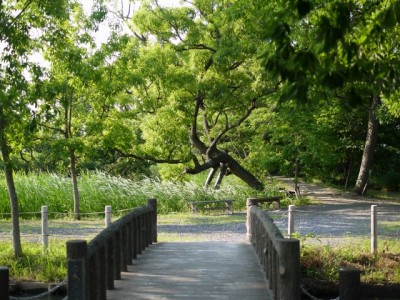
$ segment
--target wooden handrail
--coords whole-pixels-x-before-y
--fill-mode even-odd
[[[127,271],[127,266],[132,264],[132,259],[136,259],[138,255],[148,246],[154,242],[157,242],[157,203],[156,199],[148,199],[147,206],[136,208],[111,224],[91,240],[89,244],[83,240],[75,240],[67,241],[68,277],[68,299],[78,299],[82,300],[89,299],[106,299],[106,289],[114,289],[114,280],[121,279],[121,272]]]
[[[267,213],[263,211],[258,207],[258,203],[265,199],[248,198],[247,201],[247,235],[254,248],[265,271],[269,288],[273,291],[274,299],[285,300],[299,300],[301,296],[300,281],[300,242],[296,239],[285,239],[282,234]]]

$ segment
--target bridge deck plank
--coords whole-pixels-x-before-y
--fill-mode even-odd
[[[254,251],[249,243],[211,242],[178,242],[176,243],[161,243],[152,245],[128,267],[128,272],[122,272],[122,280],[115,281],[115,289],[107,292],[107,299],[111,300],[124,299],[214,299],[245,300],[273,299],[268,287],[266,279]]]

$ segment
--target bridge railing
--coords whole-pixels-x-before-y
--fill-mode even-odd
[[[133,210],[119,219],[112,223],[87,244],[85,240],[75,240],[67,241],[68,295],[68,299],[77,299],[81,300],[88,299],[106,300],[106,289],[114,289],[114,280],[121,279],[121,272],[127,271],[127,266],[132,264],[132,259],[136,259],[138,254],[141,254],[144,249],[154,242],[157,242],[157,203],[156,199],[149,199],[147,205]]]
[[[266,274],[269,288],[271,289],[276,300],[299,300],[301,296],[300,281],[300,242],[296,239],[290,239],[284,238],[282,234],[268,214],[259,208],[258,204],[264,202],[269,202],[268,198],[261,199],[253,198],[247,198],[247,235],[257,254]]]

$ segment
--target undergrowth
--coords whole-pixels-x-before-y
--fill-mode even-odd
[[[205,189],[194,180],[187,182],[163,182],[155,179],[145,178],[139,181],[134,181],[121,177],[115,177],[99,172],[90,172],[80,175],[78,183],[80,194],[80,209],[83,214],[104,211],[105,205],[111,205],[114,211],[123,210],[145,205],[148,198],[158,198],[158,211],[162,214],[173,212],[185,212],[189,209],[188,202],[192,201],[215,200],[231,199],[236,200],[234,206],[235,210],[241,210],[245,209],[246,198],[261,196],[272,195],[274,190],[273,184],[269,183],[264,191],[258,192],[244,184],[232,176],[227,178],[219,190]],[[40,212],[41,206],[47,205],[50,213],[73,213],[73,199],[71,179],[60,175],[44,173],[26,175],[19,173],[15,177],[16,188],[19,199],[19,209],[23,218],[40,217],[40,213],[32,214],[25,214],[29,212]],[[0,180],[0,216],[7,217],[11,211],[4,179]]]
[[[370,254],[368,241],[363,240],[361,241],[352,241],[337,246],[319,245],[312,244],[303,246],[301,251],[302,281],[306,283],[310,288],[317,289],[322,288],[326,290],[330,288],[335,288],[339,281],[339,269],[342,267],[355,267],[361,271],[361,281],[370,284],[400,284],[400,240],[388,240],[379,242],[378,254]]]
[[[23,243],[24,254],[19,258],[17,260],[14,256],[11,243],[0,243],[0,265],[9,267],[10,276],[13,281],[34,281],[50,283],[51,282],[58,282],[65,278],[67,273],[66,268],[66,249],[65,242],[58,241],[53,241],[50,246],[47,252],[43,252],[43,248],[41,244],[31,243]]]

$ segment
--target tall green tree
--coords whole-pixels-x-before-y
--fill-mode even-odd
[[[131,97],[131,108],[136,111],[141,120],[139,128],[141,143],[138,148],[132,150],[144,158],[160,163],[180,163],[186,165],[185,174],[195,174],[211,169],[208,185],[217,168],[221,170],[217,186],[225,174],[231,173],[239,177],[254,188],[262,189],[263,185],[253,174],[243,167],[239,160],[246,158],[232,149],[236,132],[251,116],[254,110],[267,105],[269,96],[276,92],[276,82],[272,81],[268,84],[261,80],[265,72],[257,58],[257,44],[259,40],[255,32],[246,32],[242,23],[249,22],[243,14],[244,2],[231,3],[203,0],[199,1],[185,1],[182,7],[163,7],[156,1],[143,1],[141,7],[133,16],[129,23],[133,35],[141,44],[137,68],[141,75],[141,81],[129,89]]]
[[[74,219],[80,219],[80,199],[78,183],[78,155],[84,153],[85,139],[90,133],[90,129],[87,125],[91,119],[90,115],[93,111],[93,101],[98,100],[90,94],[95,90],[94,86],[99,77],[96,62],[92,57],[96,46],[93,36],[93,22],[101,21],[103,14],[97,19],[93,20],[84,13],[81,3],[71,3],[69,19],[61,20],[53,25],[57,30],[57,36],[49,36],[49,43],[45,49],[45,57],[50,65],[47,75],[47,79],[41,84],[42,96],[39,102],[37,115],[40,119],[39,125],[42,129],[41,134],[53,143],[52,152],[58,154],[60,159],[68,157],[69,169],[73,187],[74,211]]]
[[[35,71],[37,76],[38,67],[31,67],[28,55],[33,53],[36,49],[44,31],[51,31],[51,24],[53,20],[66,18],[66,1],[1,1],[0,6],[0,42],[2,49],[0,56],[0,145],[10,201],[13,226],[13,242],[14,254],[18,257],[22,255],[19,224],[18,199],[13,177],[13,162],[11,158],[13,147],[21,133],[21,125],[26,124],[24,117],[29,113],[28,90],[28,82],[26,76],[30,69]]]
[[[358,178],[354,187],[354,191],[359,194],[364,193],[372,169],[374,152],[376,148],[378,127],[377,111],[381,104],[381,97],[390,94],[397,89],[399,74],[397,67],[398,61],[397,50],[399,45],[396,37],[398,33],[398,25],[400,18],[400,6],[399,1],[358,2],[341,0],[325,2],[321,1],[290,1],[284,5],[282,1],[278,7],[286,6],[286,10],[275,10],[276,14],[275,18],[267,29],[267,34],[274,46],[274,50],[265,51],[266,67],[277,74],[286,84],[282,100],[293,98],[302,101],[314,98],[316,93],[330,95],[342,99],[344,103],[352,105],[367,104],[369,108],[368,127]]]

